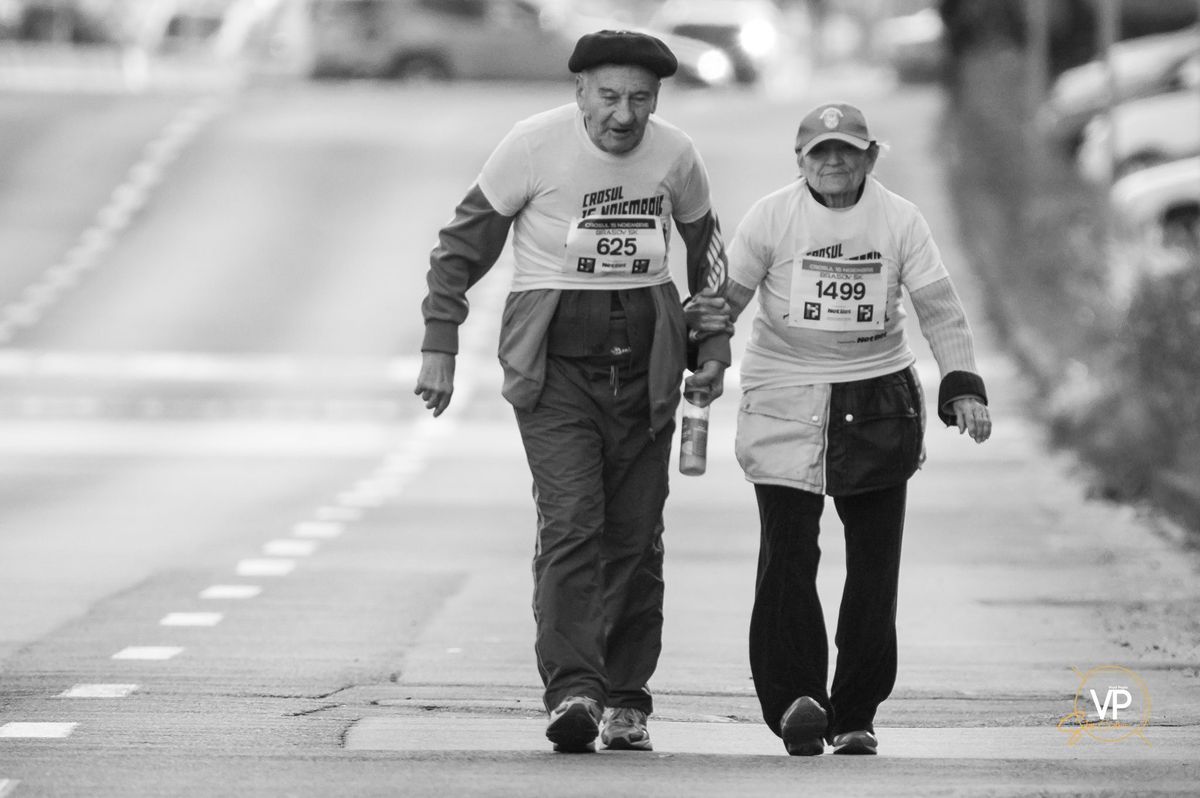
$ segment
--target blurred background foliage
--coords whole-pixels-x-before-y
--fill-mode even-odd
[[[1147,502],[1174,515],[1200,540],[1200,261],[1194,239],[1165,242],[1114,217],[1106,184],[1097,186],[1080,176],[1070,152],[1039,134],[1036,119],[1046,88],[1030,81],[1053,80],[1065,70],[1102,56],[1101,3],[1116,3],[1115,35],[1119,40],[1195,25],[1199,3],[1057,0],[1046,2],[1048,30],[1033,31],[1034,0],[945,0],[939,8],[946,26],[947,57],[943,77],[948,89],[951,183],[962,238],[984,286],[990,320],[1031,378],[1034,410],[1047,425],[1056,444],[1076,452],[1090,471],[1096,495],[1127,502]],[[1183,126],[1200,126],[1196,119],[1179,119]]]

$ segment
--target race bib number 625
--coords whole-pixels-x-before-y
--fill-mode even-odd
[[[593,216],[573,221],[568,232],[564,269],[569,272],[591,276],[638,275],[655,273],[665,267],[666,245],[659,218],[655,216],[633,216],[617,217]]]

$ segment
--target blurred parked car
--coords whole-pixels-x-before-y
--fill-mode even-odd
[[[574,41],[585,34],[600,30],[633,30],[657,37],[665,43],[677,57],[678,69],[673,79],[679,84],[697,87],[717,87],[730,85],[734,79],[734,65],[723,49],[706,41],[669,32],[605,15],[590,14],[585,11],[573,10],[568,12],[560,8],[553,17],[554,24],[561,28]]]
[[[568,78],[567,62],[580,33],[531,0],[311,0],[311,75],[318,77],[373,77],[426,80],[472,79],[563,80]],[[712,47],[691,39],[663,37],[681,62],[677,77],[681,82],[716,86],[728,80],[729,66]]]
[[[5,26],[7,34],[20,41],[72,44],[107,44],[114,40],[114,31],[107,13],[110,9],[103,3],[78,2],[74,0],[25,0],[5,9],[5,16],[8,22]]]
[[[879,21],[872,30],[872,42],[874,52],[892,66],[900,80],[907,82],[922,82],[936,80],[941,74],[945,57],[945,28],[940,14],[932,7],[911,14],[893,17]]]
[[[164,9],[160,22],[160,26],[153,37],[151,49],[166,54],[180,54],[210,51],[217,40],[227,14],[236,3],[232,0],[174,0],[170,2],[159,0],[156,6]]]
[[[1093,118],[1086,127],[1078,156],[1079,172],[1089,180],[1100,183],[1116,179],[1139,169],[1200,154],[1200,87],[1131,101],[1115,106],[1110,113]]]
[[[520,0],[312,0],[313,75],[320,76],[355,76],[434,80],[495,78],[508,79],[561,78],[574,42],[543,25],[539,6]]]
[[[1195,83],[1194,74],[1200,70],[1200,25],[1177,31],[1122,41],[1113,45],[1110,54],[1112,66],[1112,87],[1106,62],[1094,61],[1064,71],[1053,84],[1048,98],[1039,110],[1038,125],[1045,135],[1072,154],[1081,143],[1083,130],[1089,120],[1109,104],[1111,95],[1113,104],[1133,99],[1176,90]]]
[[[1110,200],[1115,211],[1122,220],[1149,235],[1152,240],[1167,246],[1186,246],[1194,249],[1200,247],[1200,157],[1192,157],[1155,166],[1130,174],[1115,182],[1110,191]]]
[[[651,18],[650,28],[707,42],[721,48],[733,63],[734,77],[739,83],[748,84],[758,81],[765,67],[778,52],[781,45],[783,22],[781,12],[771,0],[667,0]]]

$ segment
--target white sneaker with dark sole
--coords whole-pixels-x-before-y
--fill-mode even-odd
[[[594,742],[599,733],[599,724],[602,714],[602,710],[597,700],[584,696],[569,696],[550,712],[545,736],[553,743],[555,751],[565,753],[587,753],[595,751]]]
[[[628,707],[606,708],[601,723],[600,739],[604,746],[611,750],[653,751],[647,727],[647,713],[639,709]]]

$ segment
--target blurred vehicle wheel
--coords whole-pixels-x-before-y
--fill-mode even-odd
[[[1126,158],[1116,165],[1114,174],[1117,179],[1141,170],[1164,163],[1168,160],[1163,154],[1149,152],[1142,152]]]
[[[1178,246],[1190,249],[1200,249],[1200,205],[1174,207],[1164,214],[1162,224],[1162,231],[1163,243],[1168,246]]]
[[[442,58],[436,55],[420,54],[422,55],[407,55],[397,58],[388,73],[390,77],[410,82],[443,82],[452,79],[453,75],[449,67]]]

